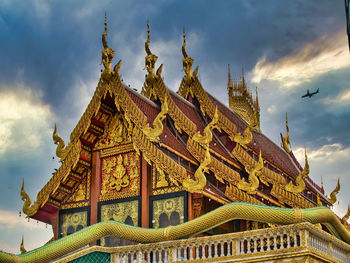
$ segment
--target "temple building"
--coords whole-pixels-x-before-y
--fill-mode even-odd
[[[350,262],[350,234],[347,222],[350,211],[340,219],[329,209],[337,200],[336,195],[340,188],[340,182],[329,196],[309,176],[308,155],[305,151],[305,165],[301,166],[294,156],[290,146],[288,122],[286,122],[287,133],[282,138],[281,146],[277,145],[264,135],[260,128],[260,110],[257,91],[254,97],[247,86],[243,71],[240,80],[232,80],[229,69],[227,86],[228,102],[221,102],[204,89],[198,77],[199,68],[191,69],[195,60],[186,53],[186,36],[184,31],[182,48],[184,77],[176,93],[167,87],[162,76],[162,65],[156,67],[157,57],[151,50],[149,25],[145,45],[145,68],[147,72],[141,94],[125,85],[120,77],[121,61],[113,65],[114,50],[107,43],[107,21],[102,38],[102,63],[104,67],[96,89],[85,111],[71,133],[70,140],[66,145],[59,135],[59,127],[55,127],[53,135],[61,165],[32,202],[22,186],[23,212],[30,218],[52,225],[53,237],[49,243],[31,251],[25,251],[25,239],[21,245],[21,254],[15,255],[0,251],[0,262],[225,262]]]

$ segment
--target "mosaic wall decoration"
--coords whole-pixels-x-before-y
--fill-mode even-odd
[[[178,181],[172,181],[168,174],[164,172],[160,169],[157,169],[155,165],[152,165],[152,191],[153,195],[154,195],[177,192],[182,190],[182,187],[178,185]]]
[[[176,225],[184,223],[185,217],[185,196],[179,196],[177,197],[169,198],[154,200],[152,202],[152,207],[153,211],[152,216],[152,228],[158,228],[165,227],[171,225]]]
[[[121,154],[115,156],[107,157],[102,159],[102,184],[101,188],[100,201],[112,200],[136,196],[140,195],[140,178],[139,174],[140,168],[140,164],[139,155],[137,155],[135,151]]]
[[[74,189],[72,195],[65,200],[61,206],[61,209],[68,209],[72,208],[83,207],[88,205],[88,201],[90,197],[90,187],[91,171],[87,170],[81,183],[76,184]]]
[[[78,258],[69,262],[74,263],[97,263],[95,262],[102,263],[107,263],[111,262],[111,257],[109,253],[97,252],[93,252]]]
[[[100,221],[114,220],[120,222],[130,225],[139,226],[139,200],[130,200],[132,201],[127,201],[109,204],[104,204],[100,206]],[[101,246],[116,246],[129,245],[134,243],[132,242],[115,237],[107,237],[100,240]]]
[[[88,211],[81,211],[77,212],[67,213],[63,213],[62,212],[60,221],[61,227],[60,225],[61,236],[65,236],[73,233],[80,230],[85,227],[88,226]]]

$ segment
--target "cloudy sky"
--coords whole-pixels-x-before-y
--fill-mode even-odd
[[[261,130],[277,144],[280,144],[279,132],[285,133],[284,118],[288,111],[292,148],[303,165],[302,148],[307,147],[312,179],[319,183],[322,175],[326,192],[330,193],[336,185],[336,181],[339,176],[342,188],[339,195],[339,202],[333,209],[340,217],[345,214],[350,197],[346,190],[350,185],[350,57],[346,35],[344,0],[295,0],[291,1],[269,0],[212,1],[97,1],[39,1],[0,0],[0,250],[18,253],[22,234],[28,250],[43,245],[52,237],[52,229],[44,224],[26,220],[18,215],[23,203],[20,199],[21,181],[25,178],[25,187],[32,200],[49,179],[58,164],[51,136],[55,122],[59,133],[66,140],[86,107],[96,87],[101,69],[101,35],[104,29],[104,11],[108,16],[108,43],[116,51],[115,62],[122,58],[121,72],[125,83],[140,91],[144,80],[144,42],[146,38],[146,21],[150,19],[151,33],[151,51],[159,56],[158,65],[164,63],[163,74],[169,89],[177,90],[182,77],[182,27],[186,26],[188,54],[195,59],[194,66],[199,65],[199,75],[204,88],[227,104],[227,64],[231,64],[231,76],[239,78],[243,66],[250,88],[258,87],[261,107]],[[311,98],[300,99],[307,89],[314,92],[318,87],[321,93]]]

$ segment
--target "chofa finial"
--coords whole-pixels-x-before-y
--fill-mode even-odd
[[[105,29],[102,35],[102,42],[103,46],[101,64],[105,65],[104,66],[103,76],[105,79],[109,79],[111,77],[112,73],[112,61],[115,54],[115,51],[111,48],[108,46],[106,38],[107,36],[107,16],[105,12],[105,22],[104,20]]]

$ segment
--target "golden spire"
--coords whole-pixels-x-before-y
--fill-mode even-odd
[[[27,251],[24,247],[24,238],[22,234],[22,240],[20,246],[21,255],[22,254],[27,252]]]
[[[230,64],[228,64],[228,81],[227,88],[229,89],[233,88],[233,85],[231,77],[230,68]]]
[[[258,98],[258,89],[256,86],[256,92],[255,103],[255,107],[256,111],[260,111],[260,108]]]
[[[103,64],[105,68],[103,73],[102,76],[106,79],[108,80],[111,76],[112,68],[112,61],[115,54],[115,51],[111,48],[108,46],[106,38],[107,34],[107,17],[105,12],[105,19],[104,23],[105,27],[105,30],[102,35],[102,42],[104,49],[103,47],[102,53],[101,64]]]
[[[338,193],[340,189],[340,182],[339,177],[337,183],[337,184],[335,188],[331,193],[329,197],[330,200],[333,205],[337,200],[337,197],[336,196]]]
[[[282,145],[286,152],[288,153],[292,152],[291,151],[289,147],[290,143],[289,131],[288,122],[287,111],[286,114],[286,129],[287,131],[286,136],[282,136],[281,134],[282,140]]]

